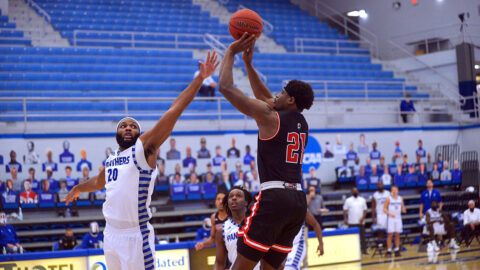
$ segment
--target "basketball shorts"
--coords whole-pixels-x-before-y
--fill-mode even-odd
[[[437,222],[432,225],[433,227],[434,235],[445,235],[447,234],[445,228],[445,224],[441,224]],[[424,226],[423,234],[429,234],[428,227],[429,226]]]
[[[387,215],[383,213],[382,214],[378,213],[380,214],[377,214],[376,221],[377,219],[377,225],[382,228],[385,229],[387,228]]]
[[[287,256],[292,251],[293,241],[305,221],[307,206],[305,192],[288,189],[275,188],[261,191],[256,197],[256,201],[251,208],[251,213],[244,221],[241,228],[238,233],[237,252],[248,259],[257,262],[262,259],[274,268],[279,268]]]
[[[401,218],[394,218],[388,217],[387,228],[386,226],[387,232],[388,233],[390,234],[395,233],[402,233],[403,231],[403,223]]]
[[[107,269],[130,270],[150,270],[155,269],[155,259],[154,230],[149,222],[147,226],[148,231],[143,236],[140,227],[136,227],[125,229],[119,229],[111,226],[107,223],[104,233],[104,251]]]
[[[287,270],[299,270],[301,269],[301,265],[305,258],[307,249],[306,248],[305,235],[304,237],[305,231],[304,226],[303,226],[295,238],[293,242],[293,246],[292,251],[288,254],[284,269]]]

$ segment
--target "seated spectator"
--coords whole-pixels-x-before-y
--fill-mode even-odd
[[[425,169],[425,165],[426,164],[422,163],[420,165],[420,171],[418,173],[418,186],[422,186],[426,185],[427,180],[428,178],[428,174]]]
[[[256,162],[253,160],[252,160],[249,165],[250,165],[250,170],[246,172],[245,171],[245,176],[244,180],[247,180],[252,178],[252,175],[251,175],[253,171],[257,171]]]
[[[243,160],[244,164],[244,165],[248,165],[252,162],[250,161],[255,161],[255,157],[250,154],[250,152],[251,150],[249,145],[246,145],[245,150],[245,155]]]
[[[166,157],[167,160],[179,160],[181,159],[181,155],[179,151],[177,150],[176,149],[176,140],[173,138],[171,138],[170,141],[170,150],[167,152]]]
[[[440,179],[440,172],[439,172],[437,163],[434,163],[433,165],[433,169],[431,173],[430,172],[430,177],[434,183],[439,183]]]
[[[420,158],[425,158],[426,156],[426,152],[423,148],[423,143],[421,139],[419,140],[418,141],[418,147],[415,153],[418,156],[420,156]]]
[[[78,183],[81,184],[88,181],[89,179],[89,171],[90,171],[87,165],[84,165],[82,169],[82,176],[79,180]],[[80,200],[90,200],[90,193],[88,192],[82,192],[77,199]]]
[[[316,187],[317,189],[317,191],[320,187],[321,182],[319,178],[316,177],[316,171],[315,167],[311,166],[309,170],[310,175],[309,176],[306,180],[306,184],[304,185],[305,187],[312,186]]]
[[[427,211],[431,208],[431,203],[434,199],[438,204],[438,207],[440,211],[441,211],[443,207],[442,198],[438,190],[434,189],[434,184],[432,180],[428,179],[426,184],[427,190],[423,191],[420,198],[420,202],[419,215],[420,219],[422,219]]]
[[[371,158],[369,157],[367,157],[366,161],[366,165],[364,167],[364,171],[366,176],[370,176],[372,173]]]
[[[440,181],[443,182],[450,183],[452,179],[452,174],[449,169],[449,165],[447,161],[445,161],[443,166],[443,170],[440,175]]]
[[[13,189],[13,183],[11,179],[8,179],[6,182],[5,186],[5,190],[2,194],[3,200],[4,198],[5,203],[18,203],[17,198],[17,194]]]
[[[413,187],[417,186],[418,180],[418,176],[416,172],[415,174],[415,165],[411,165],[409,168],[409,172],[405,176],[404,181],[406,186],[409,187]]]
[[[384,172],[385,164],[385,157],[383,156],[381,156],[379,162],[379,164],[377,166],[377,174],[378,176],[382,176]],[[388,174],[388,169],[387,172]]]
[[[11,224],[7,224],[7,218],[5,213],[1,211],[0,216],[0,249],[5,249],[5,250],[7,254],[18,253],[23,253],[23,249],[21,245],[18,237],[16,233],[15,229]]]
[[[422,164],[421,161],[421,157],[420,155],[416,155],[416,162],[414,164],[415,168],[414,166],[414,169],[417,174],[420,170],[420,165]]]
[[[38,197],[36,193],[32,191],[32,188],[31,181],[28,179],[24,181],[24,185],[25,191],[20,194],[20,203],[23,204],[36,204],[38,201]]]
[[[18,173],[16,168],[14,167],[12,167],[10,171],[11,175],[10,181],[11,179],[13,186],[13,190],[17,191],[17,192],[21,191],[23,187],[22,186],[22,182],[18,177]]]
[[[230,147],[227,151],[227,158],[240,158],[240,151],[235,146],[236,141],[234,137],[232,137],[231,142],[231,149]]]
[[[205,177],[203,181],[206,183],[215,184],[215,181],[214,176],[212,172],[207,172],[205,175]]]
[[[402,158],[403,154],[403,151],[401,150],[399,141],[397,141],[399,140],[395,141],[395,147],[393,156],[395,156],[397,158]]]
[[[356,176],[356,185],[359,190],[364,190],[368,189],[369,183],[369,175],[368,177],[365,173],[365,167],[363,166],[360,167],[359,175]]]
[[[393,184],[399,187],[404,187],[405,185],[403,171],[403,166],[399,164],[397,168],[397,171],[394,176],[394,182]]]
[[[30,180],[32,189],[32,191],[37,192],[40,190],[40,183],[35,177],[35,169],[33,168],[29,168],[28,173],[29,173],[29,177],[25,180]]]
[[[360,159],[358,156],[355,160],[354,165],[351,166],[352,175],[358,175],[360,170]]]
[[[235,167],[235,171],[231,173],[230,174],[230,180],[233,184],[234,183],[240,179],[239,175],[242,168],[241,164],[240,162],[236,162]]]
[[[58,242],[59,248],[59,250],[73,250],[77,244],[77,243],[72,230],[71,228],[66,228],[65,235],[60,238]]]
[[[403,161],[401,165],[402,167],[402,174],[405,175],[408,173],[409,167],[408,160],[408,156],[405,154],[403,157]]]
[[[45,172],[47,167],[51,167],[54,172],[58,171],[58,168],[57,163],[54,162],[52,156],[52,151],[51,149],[47,149],[46,153],[47,161],[43,163],[42,164],[42,171]]]
[[[401,116],[403,123],[408,123],[409,115],[413,115],[416,112],[413,101],[409,99],[411,97],[409,93],[406,94],[405,95],[405,99],[401,101],[400,106]]]
[[[455,160],[454,163],[454,168],[451,172],[453,184],[461,184],[462,182],[462,173],[460,169],[459,168],[459,164],[458,160]]]
[[[357,154],[354,150],[354,144],[352,143],[350,143],[349,150],[346,154],[346,157],[347,161],[354,161],[356,160],[358,155]]]
[[[457,249],[459,248],[456,242],[455,237],[455,230],[454,226],[450,221],[448,217],[439,209],[436,200],[431,200],[431,208],[425,213],[426,219],[426,228],[428,233],[430,237],[430,242],[428,243],[427,250],[429,252],[436,251],[434,252],[440,251],[435,238],[437,236],[439,240],[442,240],[443,235],[447,235],[450,239],[450,243],[449,245],[450,249]]]
[[[210,152],[206,147],[206,140],[203,136],[200,140],[201,147],[197,152],[197,158],[200,159],[204,159],[209,158],[211,157]]]
[[[71,176],[72,172],[72,168],[70,166],[66,166],[65,169],[65,179],[67,186],[67,190],[71,190],[74,186],[78,184],[78,183],[77,179],[76,179]]]
[[[182,178],[181,174],[177,172],[174,175],[174,176],[171,183],[173,185],[182,185],[184,184],[184,180]]]
[[[50,186],[50,182],[46,179],[42,181],[42,189],[40,193],[38,195],[39,203],[45,202],[46,203],[54,203],[56,202],[56,198],[55,194],[51,191]]]
[[[377,168],[377,166],[376,165],[372,165],[372,173],[369,178],[369,189],[375,189],[377,188],[377,184],[380,178],[378,175]]]
[[[202,227],[197,230],[196,242],[197,241],[205,241],[209,239],[210,237],[212,226],[211,219],[209,218],[204,218],[203,222]]]
[[[16,168],[17,172],[22,172],[22,164],[17,161],[16,160],[16,152],[12,150],[10,153],[10,162],[5,165],[6,173],[9,173],[11,170],[11,168]]]
[[[384,166],[383,174],[381,175],[381,179],[383,183],[384,186],[388,188],[389,187],[392,185],[392,177],[389,173],[389,166],[387,165]]]
[[[221,155],[221,148],[220,146],[216,146],[216,155],[212,160],[213,166],[221,166],[222,162],[224,162],[226,161],[225,157]]]
[[[186,158],[182,160],[183,168],[187,168],[190,170],[193,168],[195,168],[197,164],[196,161],[196,159],[192,157],[191,148],[192,147],[187,146],[186,149]]]
[[[199,180],[196,173],[194,172],[192,172],[189,177],[188,182],[190,184],[198,184],[199,182]]]
[[[372,160],[377,161],[379,160],[381,156],[381,152],[377,150],[377,144],[378,143],[374,142],[372,144],[372,151],[371,151],[369,156],[371,159]]]
[[[468,207],[469,207],[464,213],[464,232],[465,240],[467,248],[469,247],[473,239],[473,235],[475,234],[480,235],[480,210],[479,208],[475,208],[475,203],[472,199],[468,203]]]
[[[431,155],[429,152],[427,155],[426,170],[427,173],[431,173],[433,170],[433,163],[431,159]]]
[[[60,181],[59,184],[60,187],[58,191],[57,190],[58,201],[62,201],[68,194],[69,191],[68,190],[66,181]]]
[[[337,168],[337,177],[340,178],[350,178],[351,176],[351,170],[347,165],[347,159],[343,159],[342,164],[343,162],[343,165]],[[319,185],[321,183],[318,183],[318,185],[313,185],[318,187]]]
[[[93,191],[94,200],[99,201],[104,201],[106,198],[106,190],[104,187],[103,189],[95,191],[94,193]]]
[[[238,178],[236,182],[234,182],[233,186],[238,186],[244,188],[244,189],[249,190],[250,188],[247,181],[245,181],[244,173],[241,169],[238,173]]]
[[[46,178],[43,180],[46,180],[50,182],[50,188],[52,191],[56,191],[59,187],[58,186],[58,182],[53,177],[53,171],[51,167],[47,167],[46,170]]]
[[[220,192],[227,193],[229,189],[230,190],[232,186],[230,180],[229,181],[229,176],[228,172],[224,171],[222,174],[222,176],[219,180],[217,185],[218,187],[218,192]]]
[[[176,163],[174,169],[174,173],[169,176],[170,180],[170,181],[172,184],[175,179],[175,175],[178,173],[180,176],[182,184],[184,181],[185,183],[185,179],[184,177],[181,173],[181,167],[179,163]]]
[[[260,191],[260,181],[258,176],[258,172],[257,171],[253,171],[251,172],[252,178],[250,179],[248,179],[250,188],[250,192],[255,193],[261,192]]]
[[[444,164],[443,159],[441,154],[438,154],[436,163],[438,168],[438,171],[441,172],[443,171],[443,166]]]
[[[85,149],[82,149],[80,152],[81,160],[77,163],[76,168],[79,173],[82,169],[84,165],[88,166],[89,170],[92,170],[92,164],[91,162],[87,160],[87,153]]]
[[[168,185],[169,183],[168,178],[165,174],[165,168],[164,164],[160,164],[157,164],[157,173],[155,179],[155,186]]]
[[[217,84],[214,79],[210,76],[206,78],[203,81],[199,91],[200,94],[205,97],[214,97],[215,95],[215,89],[217,85]],[[194,73],[194,77],[195,79],[198,75],[200,71],[200,62],[198,65],[198,70]]]
[[[397,172],[397,166],[398,166],[396,162],[397,158],[395,155],[392,158],[392,162],[393,163],[389,164],[389,172],[391,175],[395,175]]]
[[[206,175],[209,173],[211,173],[213,177],[214,182],[215,181],[215,177],[212,169],[212,165],[210,161],[209,163],[206,164],[206,170],[200,177],[201,181],[204,182],[206,181]]]
[[[81,247],[84,249],[97,248],[103,248],[103,235],[100,231],[100,230],[99,226],[97,222],[91,222],[89,227],[90,231],[84,235],[82,239],[82,243]]]

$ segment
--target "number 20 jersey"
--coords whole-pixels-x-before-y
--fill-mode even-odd
[[[304,117],[301,113],[294,111],[282,111],[277,113],[279,124],[277,132],[271,138],[262,138],[258,137],[258,165],[260,180],[261,183],[269,181],[283,181],[291,183],[301,183],[302,175],[302,171],[303,153],[308,141],[308,125]]]
[[[141,226],[145,225],[151,218],[151,211],[149,207],[154,186],[154,182],[151,178],[152,170],[149,166],[146,160],[142,142],[138,138],[135,145],[121,152],[116,151],[109,156],[105,163],[106,199],[103,205],[103,214],[108,224],[119,229],[124,229]]]

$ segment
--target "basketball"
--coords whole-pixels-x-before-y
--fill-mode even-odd
[[[234,13],[231,18],[229,22],[229,31],[233,38],[237,40],[242,36],[244,32],[247,32],[253,34],[258,38],[262,34],[263,24],[261,17],[255,12],[251,10],[247,9],[243,9]]]

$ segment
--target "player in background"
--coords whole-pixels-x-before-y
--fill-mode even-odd
[[[391,188],[391,195],[385,199],[383,208],[383,212],[388,216],[387,227],[386,225],[387,233],[387,255],[389,258],[392,254],[392,236],[395,235],[395,247],[394,251],[396,257],[400,257],[400,235],[403,231],[403,224],[401,214],[406,214],[403,198],[397,194],[399,190],[397,186],[393,185]]]
[[[371,203],[372,201],[372,224],[376,224],[378,230],[377,233],[377,239],[384,239],[385,231],[387,227],[387,214],[385,214],[384,209],[385,200],[390,196],[390,192],[384,189],[384,183],[380,178],[377,184],[377,190],[372,196]],[[382,245],[383,244],[379,243],[380,250],[382,250]]]
[[[202,242],[198,242],[195,246],[195,250],[198,251],[203,249],[204,248],[212,246],[216,242],[215,237],[217,229],[221,229],[221,225],[227,220],[228,216],[228,215],[225,208],[223,204],[224,196],[225,198],[226,194],[222,192],[218,192],[216,196],[215,203],[215,204],[217,208],[217,212],[213,213],[210,218],[213,225],[211,230],[210,237],[206,240]]]
[[[310,85],[304,82],[295,80],[290,81],[278,95],[274,98],[269,90],[260,79],[253,67],[252,60],[255,43],[255,36],[245,33],[242,37],[231,44],[225,53],[220,70],[219,90],[229,102],[241,112],[255,120],[259,129],[257,153],[257,159],[261,185],[261,191],[257,196],[257,200],[252,206],[250,215],[245,221],[238,234],[239,238],[237,242],[237,258],[232,267],[235,270],[252,270],[261,259],[263,269],[278,269],[292,249],[293,240],[304,223],[307,209],[306,197],[301,186],[303,153],[308,140],[308,125],[302,113],[303,109],[308,109],[312,106],[314,97],[313,91]],[[235,54],[242,52],[248,75],[256,99],[250,98],[233,85],[233,75],[232,71]]]
[[[229,265],[229,261],[234,262],[237,257],[237,233],[246,216],[247,208],[253,199],[252,195],[246,190],[235,185],[224,198],[222,204],[228,215],[228,217],[220,229],[217,230],[215,235],[216,243],[216,257],[214,266],[214,270],[221,270],[228,269]],[[258,263],[254,269],[260,269],[260,264]]]
[[[305,258],[307,251],[305,235],[305,225],[303,225],[293,241],[293,246],[292,250],[288,255],[286,260],[284,270],[301,270],[301,265]],[[313,228],[318,240],[318,244],[317,251],[318,256],[322,256],[324,254],[322,233],[322,229],[320,225],[312,214],[307,210],[305,222]]]
[[[205,63],[200,62],[200,73],[176,99],[152,129],[142,134],[138,121],[130,117],[120,120],[117,126],[116,137],[119,149],[110,155],[105,164],[105,168],[96,176],[81,184],[74,186],[70,192],[63,201],[67,204],[75,200],[83,192],[92,192],[106,188],[106,200],[102,207],[106,222],[106,227],[104,233],[104,252],[108,269],[123,270],[155,269],[155,262],[154,231],[149,221],[152,215],[149,206],[154,185],[151,175],[156,165],[157,158],[156,151],[169,136],[177,120],[197,94],[204,79],[213,74],[217,66],[217,56],[214,50],[213,54],[208,53]]]

